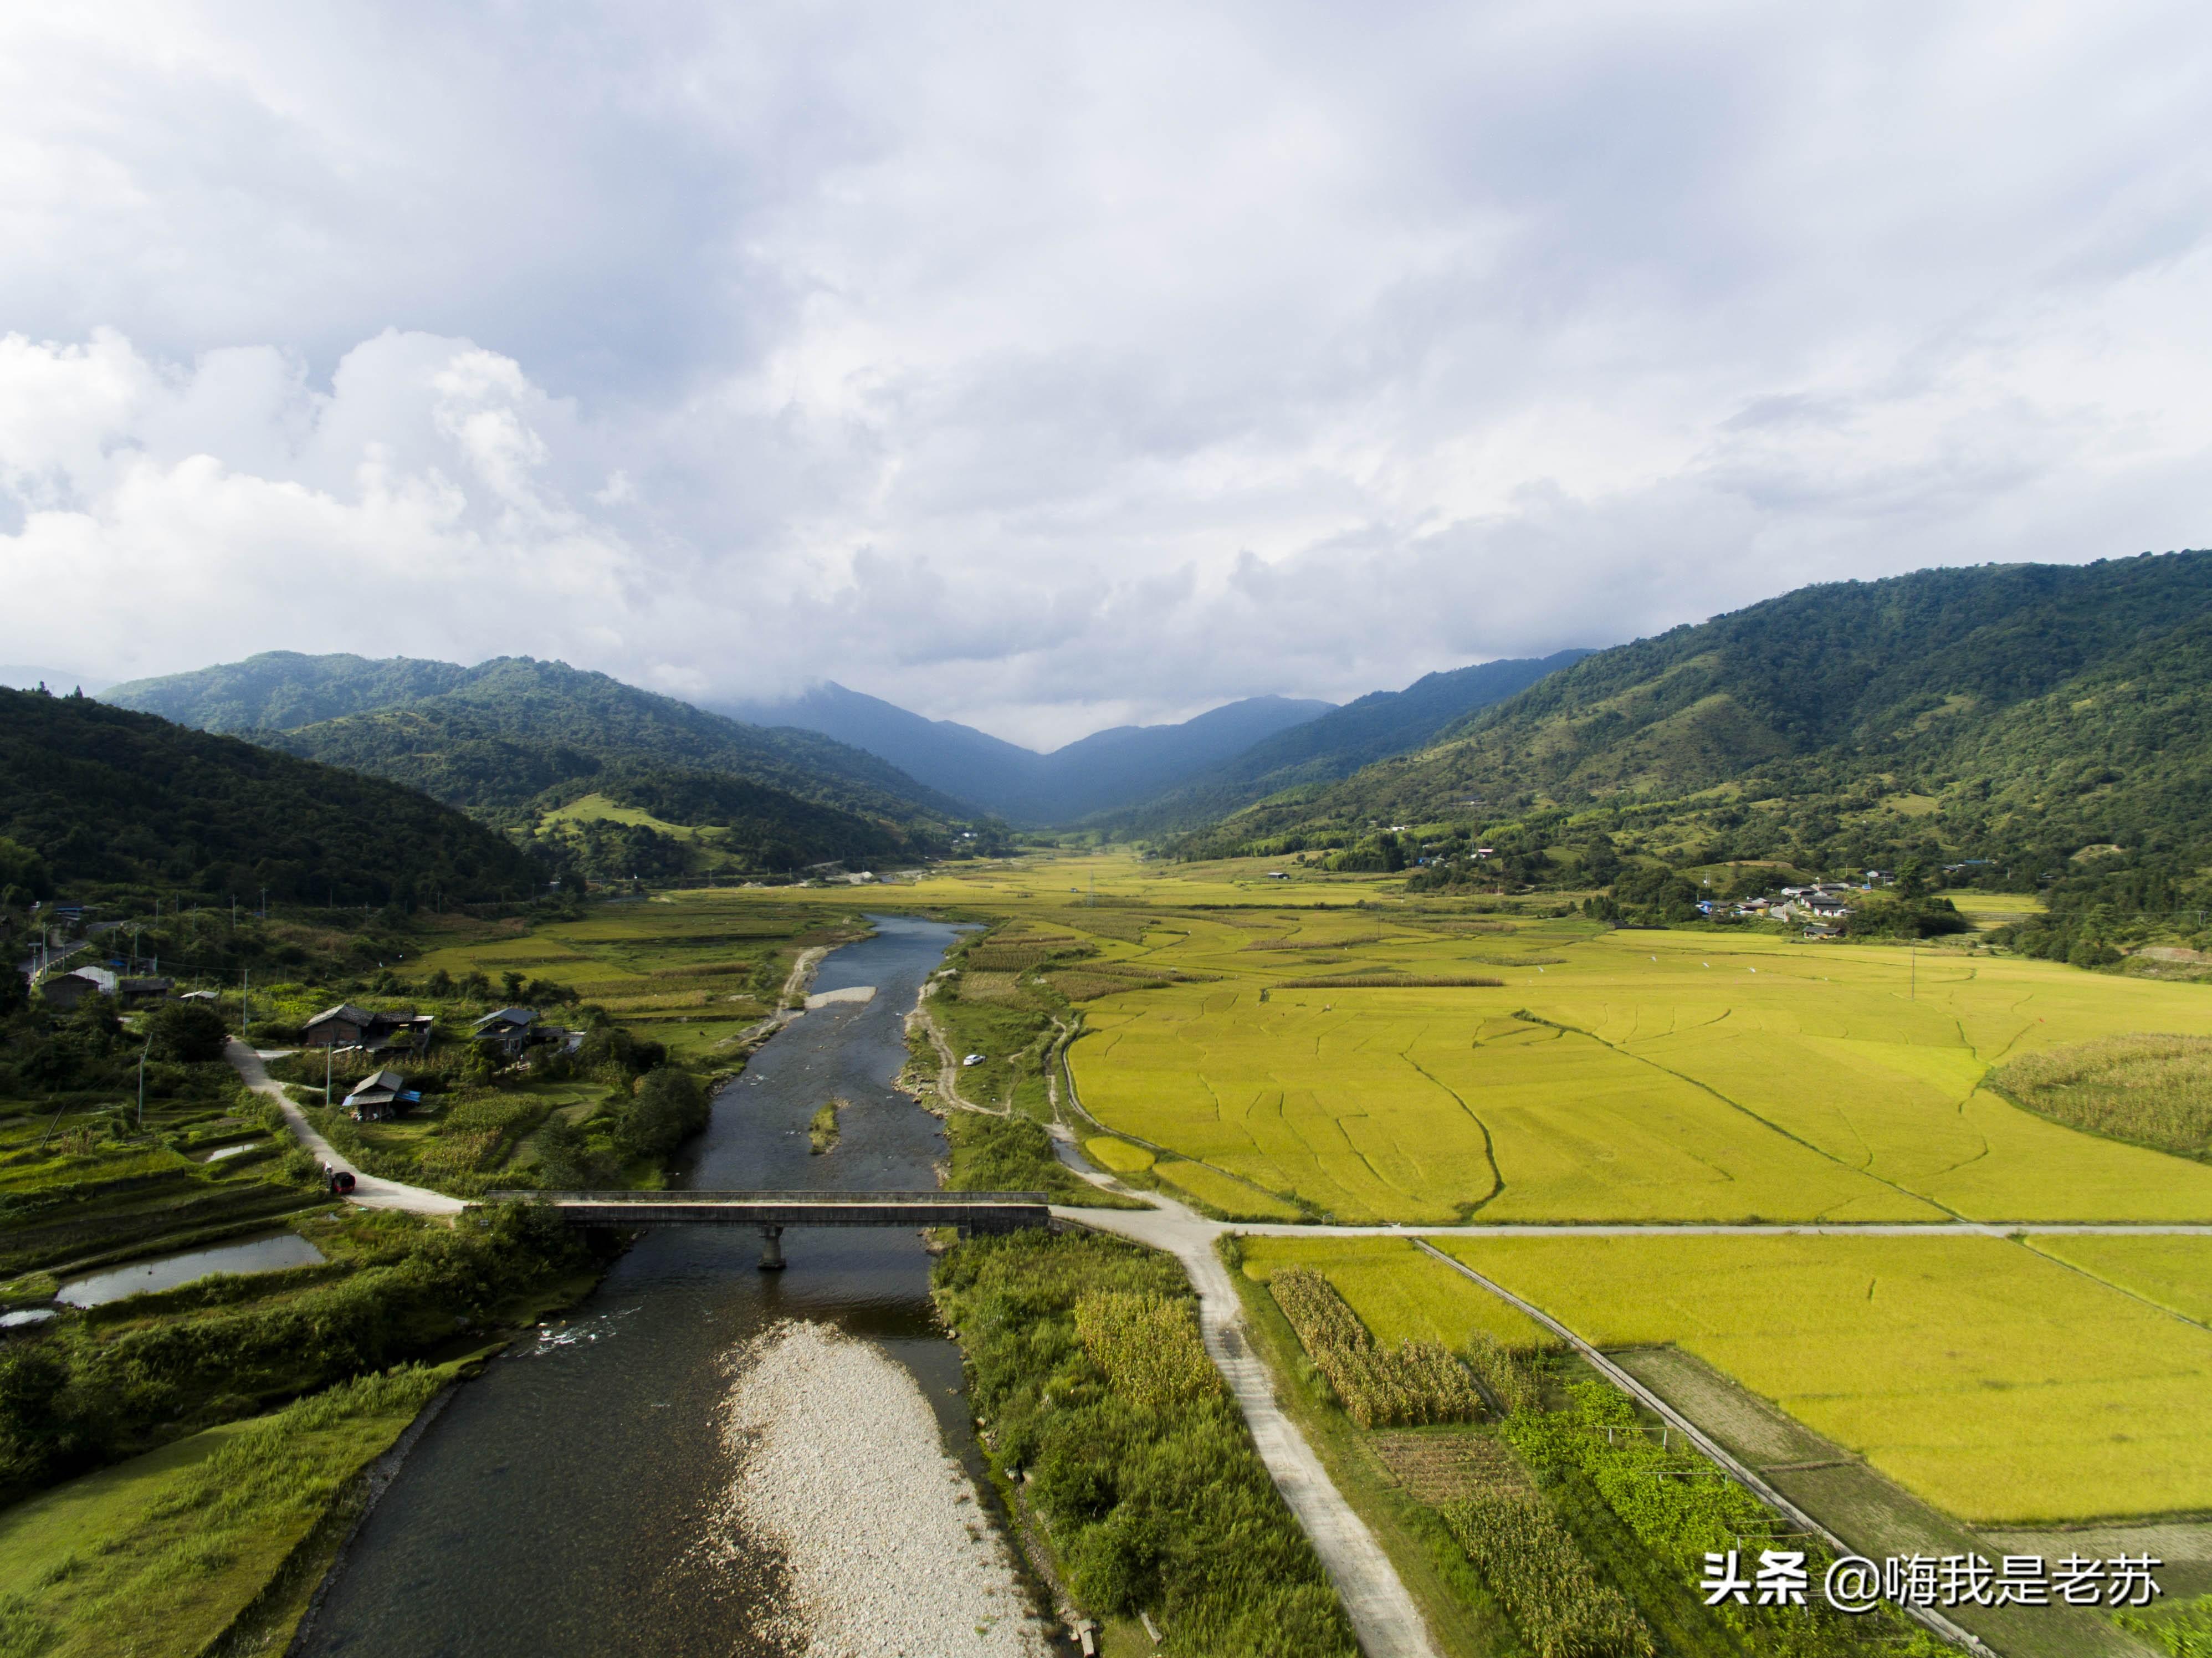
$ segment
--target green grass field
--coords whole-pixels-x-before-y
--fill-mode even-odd
[[[233,1625],[319,1521],[349,1479],[397,1438],[450,1372],[413,1369],[342,1384],[272,1415],[227,1424],[42,1493],[0,1514],[0,1651],[57,1658],[166,1658],[200,1653]]]
[[[1971,1521],[2023,1523],[2212,1509],[2212,1332],[2010,1241],[1974,1237],[1645,1237],[1438,1240],[1441,1248],[1543,1308],[1600,1346],[1678,1344],[1939,1506]]]

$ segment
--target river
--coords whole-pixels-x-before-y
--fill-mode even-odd
[[[928,1258],[914,1232],[791,1228],[784,1273],[759,1272],[759,1236],[750,1229],[698,1227],[646,1233],[569,1317],[514,1348],[456,1394],[424,1434],[356,1537],[303,1644],[305,1653],[403,1658],[684,1658],[786,1652],[772,1631],[788,1585],[783,1561],[755,1540],[732,1537],[716,1511],[734,1473],[717,1418],[729,1385],[725,1357],[758,1332],[786,1317],[822,1321],[878,1344],[916,1378],[936,1412],[946,1446],[981,1484],[955,1345],[936,1331],[927,1302]],[[683,1185],[718,1189],[927,1189],[946,1151],[939,1123],[890,1086],[905,1059],[902,1019],[957,932],[951,926],[878,916],[874,937],[834,951],[821,966],[817,990],[874,986],[874,999],[821,1007],[775,1035],[719,1098]],[[816,1107],[835,1095],[850,1101],[837,1149],[811,1157],[805,1127]]]

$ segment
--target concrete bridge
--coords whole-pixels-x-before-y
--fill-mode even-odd
[[[519,1191],[487,1193],[486,1201],[519,1200],[555,1209],[569,1225],[626,1230],[696,1224],[758,1226],[763,1241],[763,1270],[781,1270],[786,1264],[780,1240],[785,1226],[956,1227],[963,1236],[1051,1226],[1053,1219],[1046,1194],[1034,1192],[637,1191]]]

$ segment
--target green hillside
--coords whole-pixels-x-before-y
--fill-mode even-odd
[[[1447,730],[1426,750],[1373,765],[1328,789],[1262,802],[1188,842],[1186,851],[1355,845],[1394,824],[1463,828],[1504,841],[1539,885],[1622,853],[1644,853],[1678,867],[1768,859],[1810,871],[1917,862],[1994,886],[2051,887],[2054,934],[2154,914],[2194,908],[2212,853],[2212,554],[2192,552],[2069,567],[1990,566],[1814,587],[1594,656]]]
[[[217,898],[268,889],[273,900],[379,904],[435,893],[453,901],[526,896],[546,873],[507,841],[460,813],[404,788],[85,698],[0,689],[0,882],[36,896],[122,889]]]
[[[872,755],[808,731],[753,726],[558,662],[503,657],[469,669],[440,662],[268,653],[240,663],[115,688],[107,699],[168,714],[188,723],[223,726],[267,747],[404,785],[532,841],[559,866],[591,878],[665,879],[717,871],[788,872],[825,860],[871,862],[948,850],[969,810]],[[569,804],[591,794],[638,811],[611,817],[563,813]]]
[[[793,795],[723,773],[617,764],[552,788],[532,803],[537,843],[550,855],[593,879],[668,879],[684,875],[725,872],[787,873],[831,859],[859,867],[912,853],[915,839],[896,825],[800,799]]]
[[[373,659],[344,653],[315,656],[293,652],[269,652],[244,660],[190,672],[117,684],[102,694],[102,700],[206,731],[238,733],[284,730],[445,693],[464,681],[472,671],[446,662],[403,658]]]

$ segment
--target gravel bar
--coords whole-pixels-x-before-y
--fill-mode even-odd
[[[879,1348],[819,1323],[786,1321],[757,1338],[736,1356],[724,1427],[738,1461],[726,1515],[739,1528],[771,1541],[787,1555],[796,1605],[790,1610],[809,1658],[1045,1658],[1053,1649],[1017,1577],[1014,1564],[961,1463],[944,1453],[936,1419],[915,1381]]]

